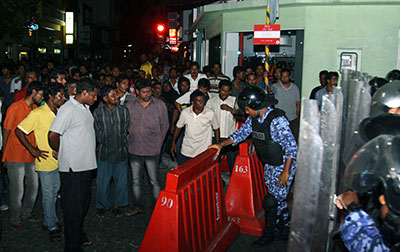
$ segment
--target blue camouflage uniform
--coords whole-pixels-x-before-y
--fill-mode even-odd
[[[357,252],[370,251],[374,252],[387,251],[391,250],[384,244],[382,236],[376,226],[374,221],[366,212],[362,210],[358,210],[353,212],[346,216],[344,222],[340,228],[341,236],[345,246],[351,252]]]
[[[264,174],[265,184],[269,193],[274,196],[278,203],[277,215],[283,218],[285,225],[289,226],[291,224],[288,220],[289,214],[286,201],[295,173],[296,166],[297,146],[295,139],[289,127],[289,123],[283,115],[275,118],[271,121],[270,130],[271,137],[273,141],[279,143],[285,153],[283,156],[283,164],[279,166],[275,166],[267,164],[264,165]],[[233,141],[233,145],[235,145],[247,139],[247,138],[252,132],[252,118],[249,116],[241,128],[229,136]],[[289,171],[289,178],[287,186],[277,186],[276,184],[280,175],[283,171],[286,158],[294,158]],[[262,118],[257,118],[258,122],[262,123],[272,110],[269,106],[267,110]]]

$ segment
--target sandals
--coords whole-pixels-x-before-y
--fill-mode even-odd
[[[114,210],[112,210],[115,216],[118,217],[122,217],[123,215],[120,208],[116,207],[114,208],[112,209]]]
[[[11,224],[13,228],[17,231],[22,232],[26,232],[27,230],[21,223],[17,223],[15,224]]]
[[[61,235],[60,230],[56,229],[56,230],[49,231],[49,237],[50,241],[55,242],[61,241]]]
[[[40,218],[37,218],[35,217],[31,214],[27,216],[21,216],[21,219],[23,219],[33,223],[36,223],[40,221]]]
[[[98,209],[96,215],[97,218],[103,219],[105,216],[105,210],[103,209]]]
[[[134,216],[139,214],[143,211],[142,210],[136,207],[135,207],[131,210],[127,210],[125,213],[126,216]]]
[[[93,245],[93,241],[88,240],[86,241],[81,243],[82,246],[89,246]]]

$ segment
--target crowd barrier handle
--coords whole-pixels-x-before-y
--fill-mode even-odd
[[[247,140],[239,145],[239,154],[236,159],[226,194],[225,200],[228,217],[228,220],[237,224],[240,228],[242,233],[261,236],[265,225],[264,211],[262,203],[263,199],[267,192],[264,180],[264,169],[262,164],[257,157],[252,144],[251,140]]]
[[[225,172],[230,172],[228,163],[227,159],[227,155],[226,154],[221,157],[221,160],[220,162],[221,170]],[[235,125],[235,129],[237,130],[245,123],[238,121],[237,121]]]
[[[225,251],[237,236],[240,230],[238,226],[233,222],[229,222],[226,213],[220,168],[216,158],[216,150],[207,150],[196,157],[173,170],[168,173],[165,189],[161,191],[150,221],[140,247],[139,251],[143,252],[172,251]]]

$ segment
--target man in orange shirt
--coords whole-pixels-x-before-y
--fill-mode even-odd
[[[9,182],[10,217],[11,223],[15,230],[25,232],[26,230],[21,223],[21,218],[31,222],[37,222],[40,220],[32,216],[33,207],[36,200],[38,189],[38,178],[35,169],[34,158],[30,153],[20,142],[15,134],[15,130],[20,122],[35,108],[43,101],[43,87],[41,83],[34,81],[28,86],[26,98],[13,103],[9,108],[4,122],[3,135],[3,149],[4,151],[2,160],[5,164],[8,170]],[[31,145],[35,146],[34,134],[29,134],[27,138]],[[25,191],[24,188],[24,177],[25,179]]]

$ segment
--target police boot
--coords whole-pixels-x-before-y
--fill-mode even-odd
[[[290,229],[288,225],[287,225],[289,221],[289,217],[285,220],[284,221],[283,214],[284,214],[283,211],[279,217],[278,216],[279,221],[277,225],[278,232],[275,238],[276,241],[287,241],[289,236],[289,233]]]
[[[267,194],[263,201],[263,205],[265,210],[265,216],[266,226],[261,237],[257,240],[251,244],[251,247],[256,248],[261,248],[273,243],[274,239],[274,235],[277,219],[277,201],[271,194]]]

